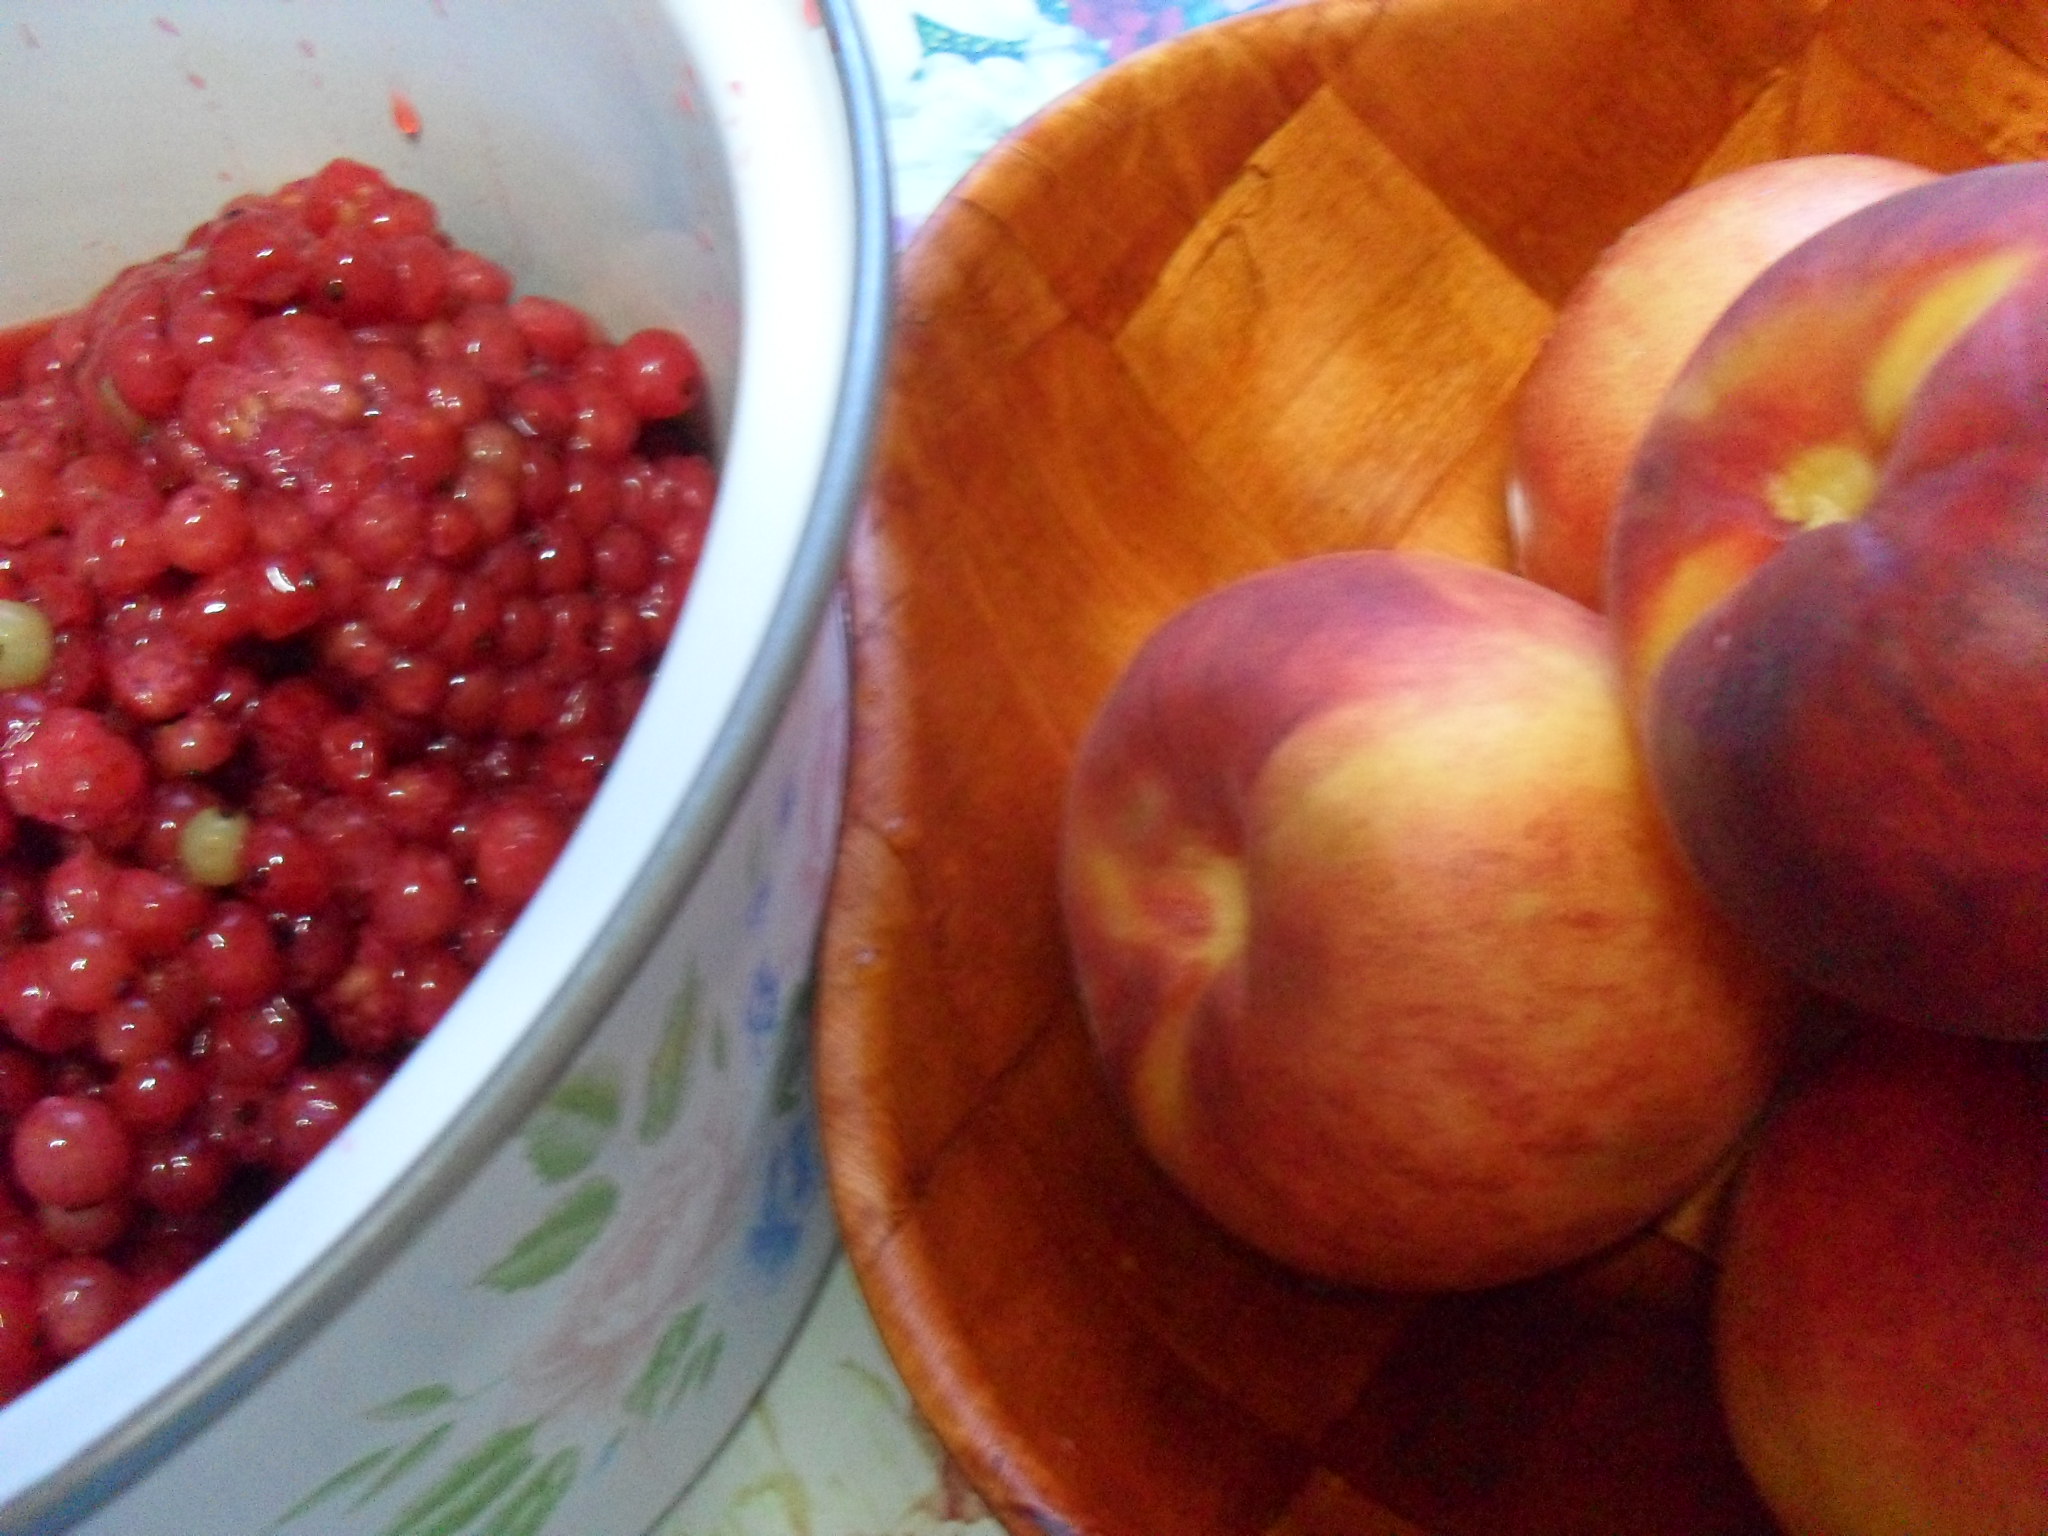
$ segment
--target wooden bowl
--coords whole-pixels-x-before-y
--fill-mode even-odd
[[[832,1183],[856,1275],[915,1398],[974,1483],[1013,1531],[1120,1536],[1711,1536],[1772,1530],[1720,1428],[1702,1323],[1710,1260],[1668,1229],[1566,1273],[1500,1291],[1427,1300],[1335,1291],[1294,1278],[1223,1238],[1145,1163],[1099,1082],[1070,982],[1052,890],[1058,806],[1071,747],[1125,659],[1159,620],[1198,594],[1252,569],[1337,546],[1420,546],[1501,562],[1506,407],[1562,296],[1620,230],[1689,184],[1744,162],[1824,149],[1886,152],[1943,170],[2048,152],[2048,14],[2028,0],[1336,0],[1224,22],[1127,60],[1026,126],[984,163],[926,226],[903,265],[892,390],[876,474],[849,563],[856,660],[855,764],[823,971],[818,1065]]]

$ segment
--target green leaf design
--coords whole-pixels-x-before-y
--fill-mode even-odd
[[[480,1530],[477,1536],[538,1536],[573,1485],[580,1469],[580,1455],[574,1447],[564,1447],[556,1452],[528,1477]]]
[[[783,1037],[781,1052],[775,1068],[772,1109],[778,1117],[792,1113],[802,1106],[811,1039],[809,1023],[816,993],[816,971],[806,976],[792,992],[785,1009],[782,1025]]]
[[[689,1357],[663,1410],[665,1415],[674,1411],[691,1391],[707,1388],[712,1380],[722,1355],[725,1337],[722,1331],[706,1339]]]
[[[843,1389],[849,1395],[858,1393],[867,1400],[868,1406],[883,1417],[900,1418],[905,1414],[905,1401],[901,1389],[893,1388],[886,1376],[852,1358],[842,1358],[836,1364],[836,1374],[848,1384]]]
[[[563,1081],[533,1115],[522,1132],[528,1163],[545,1183],[560,1183],[588,1169],[620,1121],[622,1092],[615,1068],[601,1067],[584,1071]]]
[[[364,1418],[379,1422],[402,1421],[422,1417],[458,1400],[459,1395],[452,1387],[437,1383],[414,1389],[366,1411]]]
[[[644,1369],[624,1398],[624,1408],[629,1413],[642,1418],[650,1416],[669,1389],[683,1365],[685,1356],[694,1340],[704,1312],[704,1304],[700,1302],[676,1315],[661,1335]]]
[[[536,1458],[530,1446],[537,1425],[530,1423],[498,1432],[456,1464],[439,1481],[401,1511],[384,1536],[455,1536],[476,1521],[533,1466]]]
[[[271,1528],[278,1529],[295,1521],[311,1511],[344,1494],[366,1479],[395,1454],[396,1446],[387,1446],[364,1455],[324,1481],[284,1512]]]
[[[620,1193],[614,1180],[598,1175],[584,1181],[559,1202],[500,1259],[480,1276],[477,1283],[501,1292],[513,1292],[542,1284],[569,1268],[599,1236],[616,1209]]]
[[[702,1024],[702,980],[694,961],[687,966],[648,1067],[645,1099],[636,1133],[643,1144],[651,1144],[666,1135],[679,1118],[689,1090],[694,1047]]]
[[[393,1461],[366,1487],[355,1501],[353,1507],[360,1509],[406,1477],[416,1467],[428,1460],[455,1431],[454,1420],[445,1420],[422,1434]]]

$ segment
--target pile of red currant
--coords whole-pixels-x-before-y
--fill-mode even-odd
[[[639,704],[692,577],[714,482],[696,425],[703,380],[694,351],[673,331],[644,330],[613,345],[576,307],[514,292],[506,271],[443,234],[434,205],[361,164],[339,160],[269,196],[236,198],[171,254],[124,271],[84,308],[0,339],[0,1403],[88,1346],[192,1264],[326,1143],[449,1006],[538,885],[597,786]]]

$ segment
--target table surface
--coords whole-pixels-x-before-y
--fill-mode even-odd
[[[1003,1531],[948,1460],[891,1365],[843,1255],[837,1259],[787,1358],[727,1445],[652,1536],[1003,1536]],[[854,0],[884,95],[899,241],[907,240],[965,170],[1027,115],[1129,52],[1202,23],[1287,0]]]

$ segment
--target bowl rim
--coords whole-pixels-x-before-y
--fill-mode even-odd
[[[76,1452],[0,1501],[0,1527],[13,1536],[52,1536],[88,1518],[170,1458],[295,1355],[452,1200],[547,1092],[626,988],[704,868],[763,756],[802,676],[838,585],[842,559],[870,462],[883,398],[895,256],[885,121],[879,85],[853,0],[805,0],[806,20],[816,20],[830,48],[848,154],[852,266],[844,346],[830,365],[837,384],[819,468],[779,594],[696,775],[638,859],[626,892],[588,950],[571,966],[493,1074],[493,1087],[450,1114],[405,1171],[381,1190],[358,1222],[258,1306],[227,1343],[208,1352],[119,1419],[83,1439]]]

